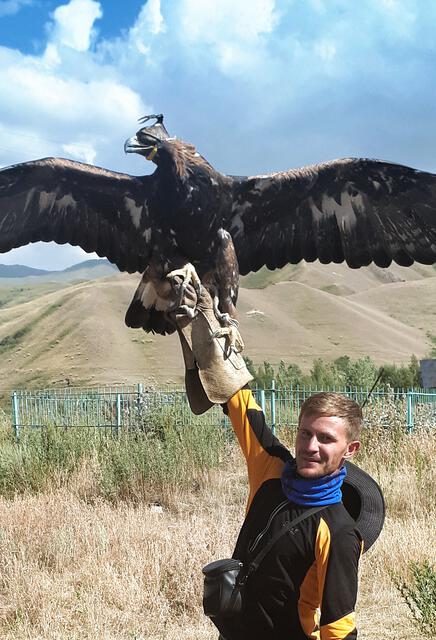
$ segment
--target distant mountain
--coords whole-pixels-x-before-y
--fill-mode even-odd
[[[119,272],[118,268],[114,264],[110,263],[107,259],[91,259],[76,264],[63,270],[64,273],[75,271],[82,269],[89,269],[106,266],[108,267],[117,273]]]
[[[49,271],[34,268],[22,265],[8,265],[0,264],[0,277],[7,278],[18,278],[30,276],[37,276],[46,275],[50,273]]]
[[[117,267],[105,259],[92,259],[75,264],[63,270],[48,270],[38,269],[22,265],[8,265],[0,264],[0,278],[20,278],[32,276],[38,277],[43,276],[59,275],[85,269],[87,270],[96,268],[100,271],[102,267],[109,267],[111,271],[118,271]]]

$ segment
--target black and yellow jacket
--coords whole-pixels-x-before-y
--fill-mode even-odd
[[[355,523],[341,503],[336,503],[307,518],[280,539],[247,582],[247,597],[243,623],[237,625],[228,622],[225,636],[229,640],[352,640],[357,638],[354,612],[357,593],[358,565],[362,545],[360,534],[355,528]],[[263,414],[248,389],[243,389],[230,399],[227,405],[228,414],[247,462],[249,482],[249,498],[246,517],[238,538],[233,557],[245,561],[249,553],[257,554],[272,534],[286,522],[293,520],[307,508],[289,503],[289,507],[273,517],[275,511],[286,499],[282,490],[280,478],[285,462],[292,456],[266,426]],[[268,533],[262,537],[258,536],[269,524]]]

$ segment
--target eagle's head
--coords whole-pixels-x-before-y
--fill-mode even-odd
[[[151,125],[143,127],[137,131],[136,135],[125,141],[124,148],[125,153],[137,153],[143,156],[148,160],[153,161],[157,164],[157,158],[158,152],[165,140],[171,139],[163,123],[163,114],[151,115],[145,116],[138,121],[143,123],[153,118],[157,120]]]
[[[125,141],[124,148],[125,153],[137,153],[161,167],[171,168],[177,178],[185,179],[191,171],[201,170],[215,174],[215,170],[196,150],[194,146],[174,137],[170,137],[163,123],[163,114],[146,116],[140,119],[141,123],[153,118],[157,119],[153,125],[146,126],[137,131],[136,135]]]

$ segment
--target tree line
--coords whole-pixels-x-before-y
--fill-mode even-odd
[[[260,388],[267,388],[271,386],[271,381],[275,380],[276,387],[303,386],[315,389],[367,387],[372,387],[380,373],[380,378],[377,384],[377,389],[422,387],[422,383],[419,362],[416,356],[412,355],[407,365],[384,364],[380,368],[368,355],[353,361],[348,355],[344,355],[332,361],[327,361],[320,358],[314,359],[309,373],[304,373],[300,367],[294,363],[286,364],[282,359],[277,366],[265,361],[257,367],[249,357],[245,358],[246,365],[254,379],[254,384]]]

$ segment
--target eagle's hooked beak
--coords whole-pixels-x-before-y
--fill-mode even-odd
[[[159,146],[159,140],[150,140],[147,144],[141,143],[141,142],[136,135],[126,140],[124,144],[124,149],[125,153],[137,153],[144,156],[148,160],[153,160],[154,156],[157,154]]]
[[[137,134],[127,139],[124,144],[124,153],[140,153],[145,150],[152,147],[154,145],[149,145],[145,146],[140,143],[138,139]]]
[[[163,141],[169,139],[169,135],[163,124],[163,114],[147,116],[140,119],[140,122],[145,122],[152,118],[157,119],[154,125],[144,127],[137,132],[136,135],[125,141],[124,148],[125,153],[137,153],[144,156],[148,160],[153,160],[162,144]]]

